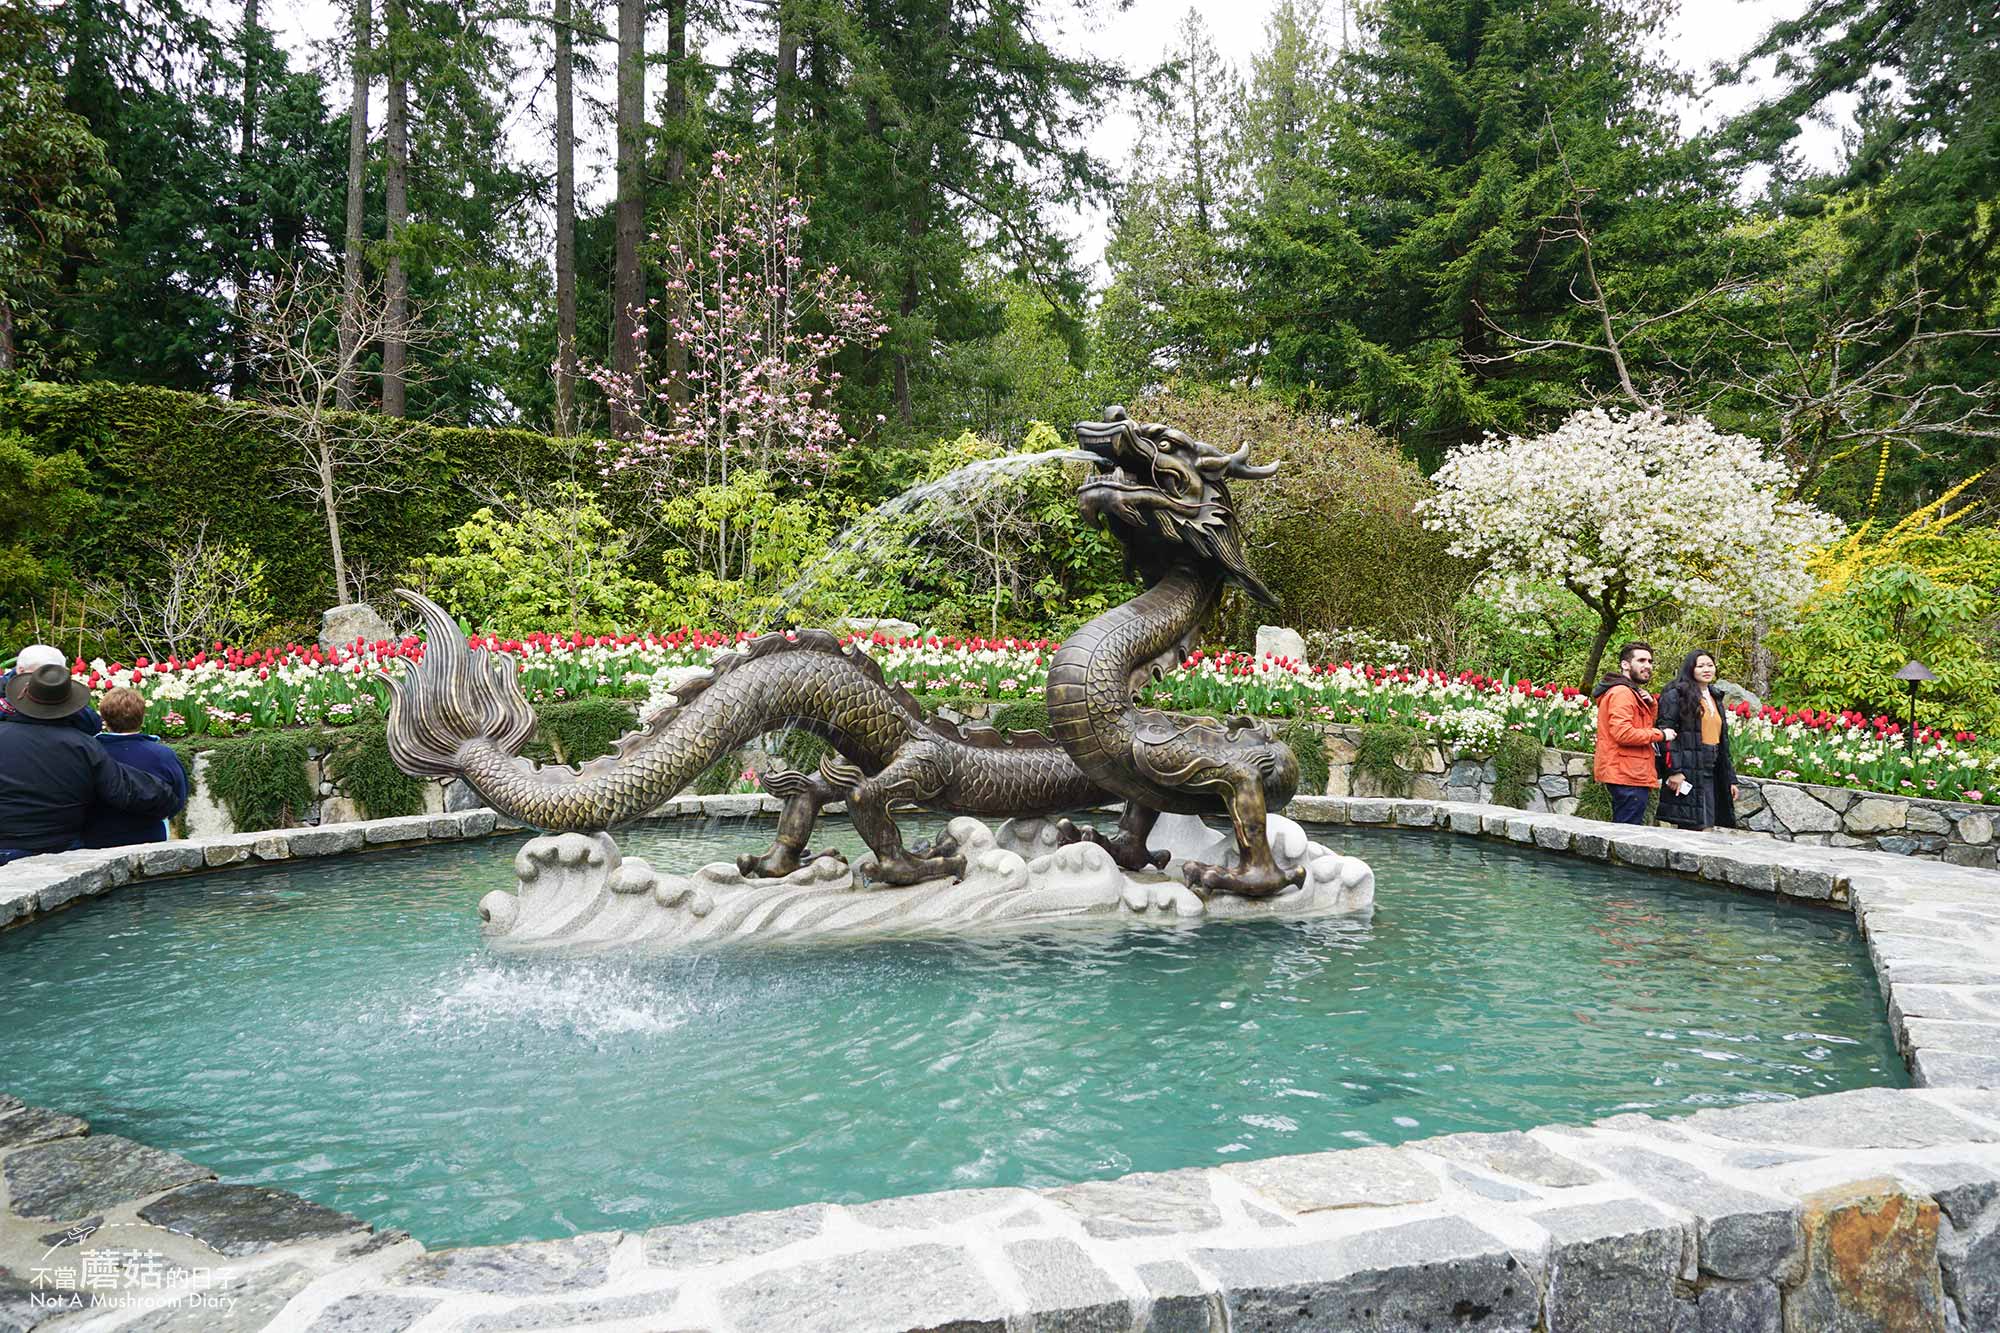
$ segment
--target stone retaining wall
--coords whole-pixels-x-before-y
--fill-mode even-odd
[[[1838,788],[1744,777],[1738,814],[1745,828],[1781,839],[1815,845],[1860,847],[1984,868],[2000,866],[2000,808],[1902,797]],[[1372,798],[1404,794],[1416,799],[1487,803],[1495,801],[1498,773],[1491,759],[1463,756],[1435,744],[1422,744],[1403,756],[1395,792],[1354,765],[1361,727],[1325,726],[1329,779],[1324,795]],[[1591,775],[1591,755],[1549,748],[1522,809],[1573,815]],[[314,751],[306,775],[319,797],[302,818],[307,828],[367,820],[369,814],[323,770],[323,752]],[[205,755],[197,757],[186,821],[187,836],[201,839],[237,833],[226,809],[207,793]],[[462,782],[423,784],[426,814],[456,813],[479,808],[479,799]],[[939,711],[951,721],[982,720],[1001,705],[973,703]]]
[[[1857,847],[1984,868],[1998,865],[2000,812],[1994,806],[1909,798],[1843,788],[1741,777],[1737,816],[1743,828],[1783,840],[1813,845]],[[1460,756],[1441,746],[1424,743],[1402,757],[1397,793],[1354,765],[1361,728],[1327,726],[1328,796],[1382,797],[1400,793],[1416,799],[1493,803],[1498,776],[1493,760]],[[1573,815],[1593,770],[1591,755],[1547,748],[1536,781],[1528,788],[1523,810]]]
[[[355,799],[345,793],[325,769],[326,749],[311,749],[306,767],[306,779],[315,796],[313,804],[301,814],[301,827],[357,822],[369,818],[369,814]],[[207,779],[211,753],[203,751],[196,754],[190,778],[190,794],[184,820],[186,838],[203,839],[239,833],[226,806],[211,796]],[[423,782],[424,813],[440,814],[478,808],[480,803],[462,783]]]
[[[1866,1090],[1661,1119],[1626,1113],[1586,1126],[1439,1138],[1028,1190],[986,1189],[751,1214],[635,1232],[429,1252],[408,1238],[258,1186],[219,1185],[197,1165],[0,1096],[0,1325],[48,1322],[35,1275],[97,1246],[162,1253],[181,1271],[202,1271],[210,1299],[231,1298],[235,1326],[323,1330],[461,1330],[593,1325],[710,1330],[1100,1329],[1661,1330],[1665,1333],[1788,1333],[1837,1328],[2000,1330],[2000,874],[1848,848],[1787,846],[1745,836],[1637,828],[1485,805],[1320,797],[1294,803],[1295,818],[1400,829],[1409,836],[1472,835],[1707,879],[1744,891],[1842,906],[1857,913],[1918,1088]],[[205,1329],[223,1324],[214,1306],[169,1310],[103,1306],[59,1317],[65,1326]]]

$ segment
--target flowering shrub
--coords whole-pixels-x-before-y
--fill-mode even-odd
[[[1565,589],[1597,614],[1601,628],[1588,673],[1618,624],[1632,611],[1667,602],[1726,613],[1786,615],[1804,602],[1816,585],[1807,558],[1842,531],[1837,520],[1807,504],[1787,498],[1792,480],[1787,466],[1748,437],[1721,433],[1700,417],[1677,421],[1658,413],[1616,414],[1596,409],[1575,413],[1553,432],[1530,438],[1492,436],[1452,451],[1433,478],[1437,493],[1417,505],[1427,528],[1450,535],[1450,552],[1482,566],[1481,589],[1523,629],[1534,624],[1550,597]]]
[[[1148,692],[1149,704],[1190,711],[1247,714],[1324,723],[1416,726],[1469,753],[1491,754],[1509,731],[1560,749],[1589,750],[1594,736],[1595,706],[1579,689],[1530,681],[1343,662],[1314,668],[1283,658],[1197,652]],[[387,679],[424,650],[413,637],[325,651],[296,645],[253,652],[220,646],[185,660],[76,663],[74,670],[95,692],[129,684],[148,698],[147,729],[169,737],[304,725],[337,726],[383,715],[388,701]],[[1889,716],[1732,706],[1732,746],[1739,771],[1751,776],[1863,787],[1907,795],[1985,803],[2000,789],[2000,753],[1981,748],[1975,734],[1923,730],[1915,757],[1906,753],[1898,722]],[[676,668],[700,667],[747,636],[684,629],[663,635],[476,637],[472,642],[513,659],[526,697],[538,704],[595,696],[662,703]],[[1002,700],[1039,699],[1056,644],[1047,640],[924,637],[891,641],[878,633],[862,642],[890,680],[921,694]]]

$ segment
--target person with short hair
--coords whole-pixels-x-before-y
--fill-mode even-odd
[[[1652,647],[1641,640],[1624,643],[1619,650],[1619,673],[1607,674],[1592,693],[1598,709],[1594,761],[1594,777],[1610,794],[1615,823],[1643,824],[1651,792],[1660,785],[1654,745],[1674,738],[1675,730],[1656,726],[1657,702],[1645,688],[1654,676]]]
[[[127,687],[110,690],[99,703],[106,729],[95,738],[119,764],[156,776],[173,787],[178,799],[170,818],[185,806],[188,793],[187,774],[175,752],[157,737],[141,732],[147,705],[138,690]],[[94,810],[81,844],[88,848],[104,848],[168,840],[169,834],[166,819],[131,814],[100,806]]]
[[[1667,772],[1662,782],[1657,820],[1692,830],[1735,827],[1735,803],[1738,787],[1729,745],[1728,728],[1713,653],[1699,649],[1688,653],[1677,676],[1659,696],[1658,720],[1673,727],[1676,736],[1667,746],[1662,763]]]
[[[14,711],[6,698],[7,687],[17,674],[27,674],[44,665],[68,666],[68,659],[60,649],[50,645],[37,643],[24,646],[16,656],[14,666],[0,676],[0,720]],[[103,728],[98,713],[87,705],[68,720],[68,724],[88,735],[95,735]]]
[[[143,818],[162,820],[180,808],[185,793],[150,773],[120,765],[95,739],[76,728],[71,719],[88,704],[89,690],[60,664],[44,664],[29,672],[16,672],[3,691],[12,711],[0,724],[0,865],[20,857],[76,849],[96,808],[107,808]]]

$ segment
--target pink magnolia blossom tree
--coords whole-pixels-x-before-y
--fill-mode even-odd
[[[758,550],[759,531],[785,527],[743,496],[757,493],[774,505],[813,487],[853,442],[833,401],[842,376],[832,365],[845,348],[873,345],[887,330],[871,297],[837,267],[809,268],[799,253],[809,213],[774,163],[749,168],[740,155],[717,151],[690,211],[674,234],[654,237],[665,274],[632,337],[640,344],[632,373],[595,365],[586,372],[629,426],[623,437],[598,445],[600,474],[613,485],[637,487],[665,511],[702,520],[674,525],[700,569],[720,580],[752,580],[769,562]],[[646,328],[663,328],[685,369],[666,370],[645,344]]]

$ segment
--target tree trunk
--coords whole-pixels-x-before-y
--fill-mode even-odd
[[[799,46],[798,41],[798,19],[790,0],[779,0],[775,69],[774,114],[775,139],[781,144],[789,138],[795,122]]]
[[[344,562],[344,553],[338,513],[337,499],[331,446],[322,434],[317,443],[318,456],[317,463],[323,508],[327,524],[336,594],[336,605],[347,605],[353,602]]]
[[[827,45],[821,40],[816,27],[808,43],[809,78],[812,92],[812,100],[809,110],[813,131],[811,149],[813,160],[813,181],[816,187],[827,179],[827,131],[829,123],[832,79]]]
[[[927,234],[928,220],[923,210],[927,198],[921,193],[910,200],[907,206],[913,210],[906,228],[907,235],[911,238],[913,251],[898,309],[902,320],[907,321],[916,308],[920,289],[915,255],[916,245]],[[893,381],[895,401],[899,419],[906,426],[915,419],[911,386],[911,358],[906,346],[899,346],[893,361]]]
[[[408,66],[410,44],[404,0],[384,0],[388,72],[385,135],[387,156],[385,195],[388,254],[384,284],[384,338],[382,364],[381,410],[386,415],[399,418],[407,416],[407,358],[408,278],[402,247],[408,220]]]
[[[575,220],[572,0],[554,0],[554,45],[556,192],[555,247],[557,330],[555,434],[566,437],[574,431],[576,317]]]
[[[1754,615],[1752,626],[1752,647],[1749,689],[1761,701],[1768,695],[1774,663],[1769,641],[1770,628],[1767,615],[1761,610]]]
[[[687,159],[686,143],[688,102],[686,72],[687,42],[687,0],[668,0],[668,30],[666,112],[671,130],[664,167],[669,196],[678,203],[686,177]],[[687,348],[678,340],[672,340],[666,349],[665,367],[670,403],[677,409],[686,406],[689,397]],[[685,294],[674,298],[672,313],[677,316],[685,315]]]
[[[1621,619],[1619,612],[1607,606],[1597,608],[1600,619],[1598,630],[1593,640],[1586,663],[1580,687],[1587,695],[1596,684],[1604,655]]]
[[[0,293],[0,371],[10,371],[16,368],[16,354],[12,305],[4,293]]]
[[[676,190],[684,183],[687,163],[687,151],[684,120],[689,110],[686,72],[688,25],[687,0],[667,0],[668,39],[665,111],[675,131],[669,138],[663,173],[670,190]]]
[[[370,0],[354,0],[353,17],[352,89],[348,162],[343,289],[340,326],[341,366],[336,386],[336,405],[349,410],[357,407],[363,291],[363,224],[365,205],[365,173],[367,148],[371,18]]]
[[[639,361],[639,339],[643,332],[644,282],[639,259],[644,213],[644,66],[645,0],[618,0],[616,191],[611,365],[620,375],[636,375]],[[613,402],[613,430],[622,436],[636,433],[639,424],[621,404]]]
[[[245,0],[240,44],[242,69],[236,229],[238,249],[233,267],[234,297],[234,350],[231,360],[231,396],[241,400],[253,381],[250,290],[252,275],[250,256],[262,250],[263,227],[256,196],[250,185],[253,169],[256,135],[259,61],[258,38],[260,0]]]

